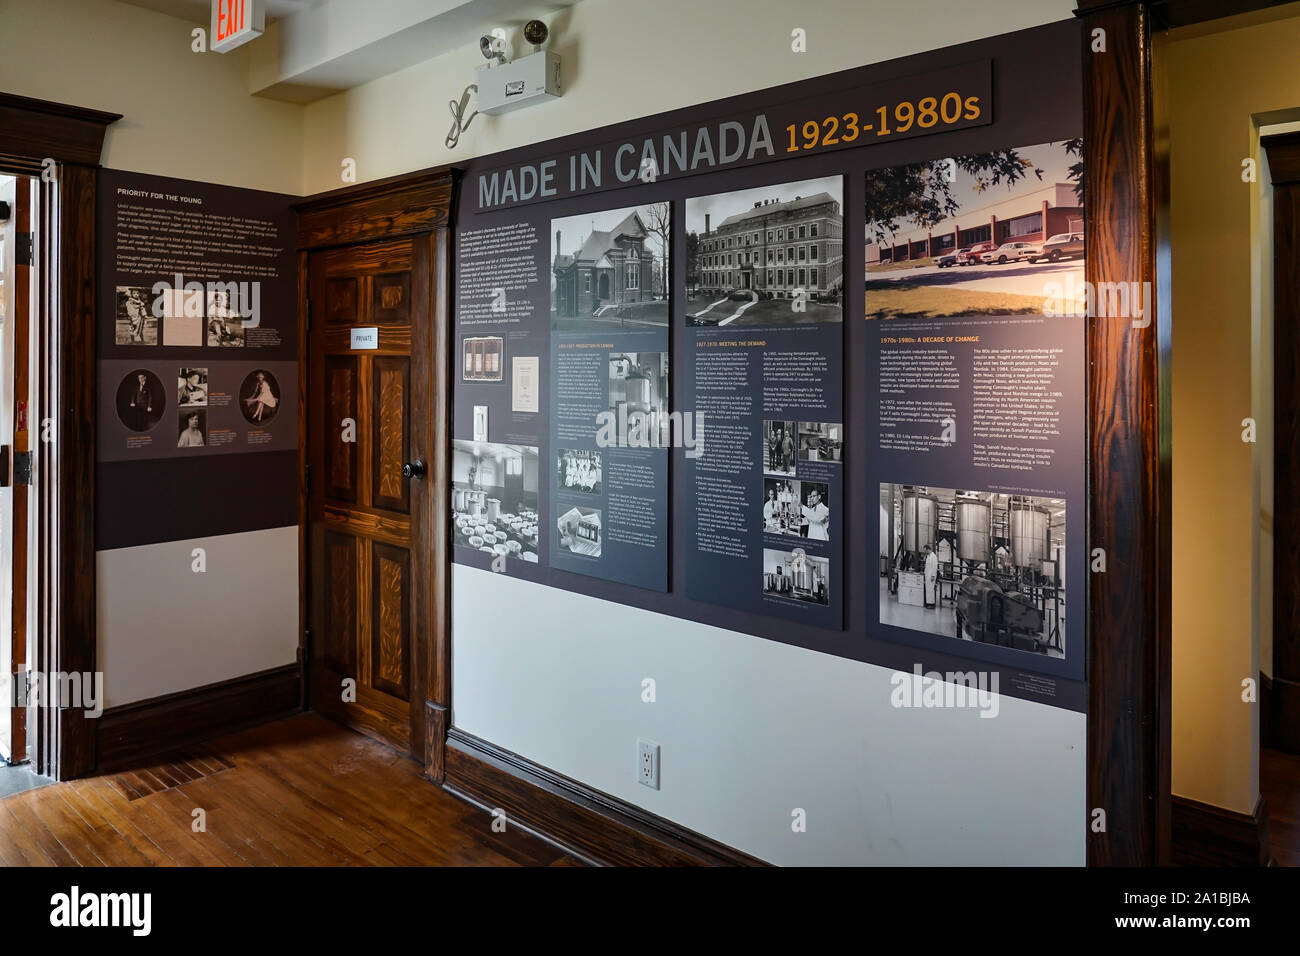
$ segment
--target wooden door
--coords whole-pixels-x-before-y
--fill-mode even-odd
[[[428,234],[312,252],[309,256],[308,346],[309,470],[308,474],[310,703],[314,709],[425,760],[429,643],[435,494],[432,438],[434,237]],[[354,348],[353,331],[377,344],[377,348]]]
[[[15,460],[29,451],[27,425],[28,341],[30,308],[31,192],[29,180],[21,177],[8,179],[0,190],[0,282],[4,286],[0,292],[0,445],[7,446],[0,460],[0,569],[0,672],[20,680],[27,667],[27,540],[28,488],[15,480]],[[10,706],[12,699],[0,700],[0,759],[17,764],[27,758],[26,706]]]

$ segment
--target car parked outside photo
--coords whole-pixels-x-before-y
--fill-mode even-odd
[[[1014,241],[1000,245],[993,255],[993,261],[1002,264],[1009,262],[1018,261],[1027,256],[1037,254],[1038,248],[1035,244],[1021,241]]]
[[[1033,262],[1043,260],[1055,262],[1067,257],[1080,257],[1084,255],[1085,246],[1083,233],[1064,233],[1052,236],[1026,255],[1026,261]]]

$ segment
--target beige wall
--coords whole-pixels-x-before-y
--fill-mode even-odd
[[[923,7],[891,0],[823,0],[800,5],[783,0],[654,0],[653,4],[618,0],[587,0],[547,20],[551,28],[551,47],[563,56],[565,95],[557,101],[502,116],[478,116],[453,152],[443,144],[451,122],[447,101],[458,98],[484,60],[474,44],[313,104],[307,108],[303,179],[306,193],[340,187],[340,163],[346,157],[355,158],[360,181],[464,159],[698,103],[1072,17],[1073,0],[981,0],[978,17],[971,16],[967,0],[934,0]],[[806,30],[807,53],[791,52],[791,30]],[[529,49],[517,28],[511,35],[516,54]]]
[[[191,52],[191,23],[109,0],[0,0],[0,91],[119,113],[125,117],[108,129],[102,163],[107,167],[294,194],[301,193],[302,107],[248,96],[245,75],[246,48],[227,55]]]
[[[1172,182],[1171,233],[1173,293],[1173,536],[1172,769],[1173,793],[1248,814],[1258,801],[1258,707],[1242,701],[1242,680],[1259,675],[1261,649],[1271,649],[1271,546],[1272,509],[1271,308],[1265,287],[1269,247],[1263,185],[1242,182],[1242,160],[1259,157],[1258,124],[1300,105],[1300,73],[1295,68],[1295,52],[1300,49],[1300,17],[1291,16],[1214,32],[1201,29],[1172,35],[1166,58]],[[1251,416],[1259,423],[1257,444],[1242,442],[1242,420]]]

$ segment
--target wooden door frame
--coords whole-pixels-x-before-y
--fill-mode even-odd
[[[450,345],[452,244],[451,227],[459,169],[442,166],[312,195],[294,204],[298,216],[299,318],[299,601],[300,639],[298,655],[305,705],[309,706],[308,692],[312,655],[309,613],[310,567],[308,496],[306,467],[310,460],[309,403],[321,397],[309,394],[308,331],[310,320],[310,253],[365,242],[425,235],[432,236],[430,368],[435,382],[428,416],[414,415],[413,426],[424,429],[414,447],[429,449],[428,540],[428,634],[414,634],[413,661],[426,669],[426,745],[422,763],[431,782],[442,784],[451,705],[450,546],[449,521],[453,364]]]
[[[33,176],[41,184],[35,216],[35,311],[31,331],[32,369],[29,414],[34,433],[50,422],[53,441],[34,440],[33,521],[36,527],[36,550],[29,558],[32,575],[28,588],[36,595],[29,668],[41,672],[96,672],[96,598],[94,525],[96,402],[96,214],[98,171],[106,129],[122,115],[0,93],[0,169]],[[95,769],[95,727],[79,710],[36,708],[32,761],[37,771],[62,781]]]
[[[1161,92],[1153,74],[1153,52],[1161,41],[1160,32],[1226,16],[1215,0],[1077,0],[1084,64],[1084,144],[1088,175],[1085,198],[1088,282],[1150,282],[1155,314],[1146,328],[1135,328],[1129,319],[1094,317],[1088,321],[1089,549],[1104,549],[1107,571],[1088,575],[1088,709],[1087,804],[1090,825],[1097,809],[1105,811],[1105,831],[1088,828],[1087,858],[1090,865],[1168,865],[1171,861],[1171,392],[1172,325],[1169,232],[1169,164],[1167,131],[1157,129],[1155,103]],[[1231,15],[1282,5],[1287,0],[1243,0]],[[1092,52],[1095,30],[1104,30],[1105,52]]]
[[[1274,330],[1274,427],[1273,642],[1272,678],[1264,678],[1260,718],[1261,745],[1300,754],[1300,598],[1289,588],[1276,583],[1300,579],[1300,501],[1286,493],[1300,483],[1295,471],[1300,463],[1300,404],[1295,391],[1300,384],[1300,132],[1264,138],[1261,143],[1267,155],[1274,192],[1274,227],[1272,257],[1274,272],[1274,305],[1272,319]]]

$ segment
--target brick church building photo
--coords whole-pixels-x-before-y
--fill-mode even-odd
[[[633,210],[609,231],[592,230],[575,254],[561,253],[563,236],[561,230],[556,230],[555,241],[553,306],[557,317],[587,316],[606,306],[620,307],[628,304],[654,301],[659,283],[657,258],[647,247],[650,233],[638,210]]]

